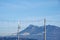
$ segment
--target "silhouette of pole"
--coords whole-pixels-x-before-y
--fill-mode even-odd
[[[44,40],[46,40],[46,19],[44,19]]]

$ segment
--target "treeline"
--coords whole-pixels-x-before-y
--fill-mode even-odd
[[[0,37],[0,40],[17,40],[19,39],[16,37]],[[24,38],[19,38],[21,40],[36,40],[38,39],[34,39]]]

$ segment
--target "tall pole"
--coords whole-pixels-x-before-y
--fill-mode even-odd
[[[20,40],[20,36],[19,31],[20,33],[20,26],[18,21],[18,28],[17,32],[18,40]]]
[[[44,17],[44,40],[46,40],[46,19]]]

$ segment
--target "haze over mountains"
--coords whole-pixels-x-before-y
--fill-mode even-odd
[[[39,26],[41,27],[33,25],[29,25],[27,28],[20,32],[20,39],[23,38],[21,39],[26,39],[27,40],[31,39],[34,40],[32,39],[39,40],[44,40],[44,26]],[[47,40],[60,40],[60,27],[52,25],[46,25],[46,36]],[[16,37],[18,36],[14,36],[15,38],[14,39],[18,38]],[[13,38],[11,35],[10,37]],[[8,38],[9,38],[9,37],[8,37]]]

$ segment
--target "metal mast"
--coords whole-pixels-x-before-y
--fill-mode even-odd
[[[44,40],[46,40],[46,19],[44,17]]]
[[[20,33],[20,26],[18,21],[18,28],[17,32],[18,40],[20,40],[20,36],[19,31]]]

